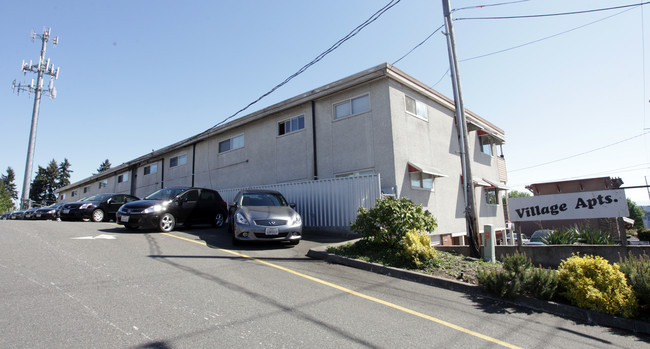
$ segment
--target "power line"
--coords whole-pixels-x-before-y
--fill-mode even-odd
[[[378,19],[382,15],[401,1],[402,0],[392,0],[383,7],[341,39],[339,40],[329,48],[320,54],[313,60],[285,79],[285,80],[268,91],[255,100],[215,125],[210,129],[213,129],[223,124],[274,92],[278,89],[283,86],[315,64],[317,63],[330,53],[335,50],[348,40],[356,35],[367,26]]]
[[[522,44],[512,47],[489,53],[460,60],[460,62],[464,62],[489,56],[505,52],[526,46],[536,43],[559,36],[588,26],[622,14],[633,9],[634,8],[629,8],[622,11],[612,15],[596,20],[574,28],[539,39]]]
[[[638,3],[634,4],[624,5],[614,7],[586,10],[569,12],[559,13],[544,14],[526,15],[514,16],[492,17],[474,17],[456,18],[457,21],[464,20],[492,20],[515,19],[535,18],[548,17],[561,16],[583,14],[597,12],[607,11],[625,8],[643,6],[650,3],[650,1],[646,2]]]
[[[440,26],[434,31],[426,38],[421,42],[414,47],[408,52],[404,55],[394,62],[393,61],[392,65],[395,65],[400,61],[409,55],[415,50],[422,45],[427,41],[436,33],[444,27],[444,24],[443,24]]]
[[[523,168],[507,171],[510,172],[515,172],[525,170],[542,166],[562,161],[580,156],[597,151],[631,140],[636,138],[641,137],[649,133],[650,131],[643,133],[623,140],[613,143],[597,148],[590,150],[584,152],[559,159],[550,161],[543,163]]]
[[[493,4],[479,5],[465,7],[454,9],[453,8],[451,12],[455,12],[463,10],[472,9],[482,8],[498,6],[507,5],[524,2],[527,2],[531,0],[519,0],[517,1],[506,2]]]

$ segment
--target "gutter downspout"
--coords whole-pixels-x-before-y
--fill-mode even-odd
[[[191,187],[194,187],[195,181],[195,174],[196,156],[196,143],[193,143],[193,147],[192,152],[193,152],[192,157],[192,170],[191,183]]]
[[[161,158],[161,189],[165,188],[164,187],[164,178],[165,178],[164,174],[164,170],[165,166],[164,167],[165,161],[165,159],[163,158]]]
[[[316,134],[317,136],[316,127],[315,104],[314,100],[311,101],[312,131],[313,153],[313,179],[316,180],[318,179],[317,152],[317,147]]]

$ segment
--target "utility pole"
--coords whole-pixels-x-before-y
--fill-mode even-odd
[[[458,132],[462,173],[463,188],[465,203],[465,213],[467,236],[469,242],[470,252],[472,257],[480,257],[478,241],[478,223],[476,219],[474,196],[474,186],[471,171],[471,157],[469,153],[467,126],[465,116],[460,82],[452,21],[449,0],[442,0],[443,12],[445,20],[445,27],[449,54],[450,68],[455,105],[455,120]]]
[[[33,79],[29,85],[17,84],[15,79],[11,86],[18,94],[22,91],[27,91],[30,95],[33,91],[35,95],[32,117],[31,126],[22,192],[21,195],[21,209],[25,209],[30,207],[29,194],[33,161],[33,156],[35,147],[37,126],[41,96],[43,92],[52,99],[56,97],[56,90],[53,85],[54,80],[58,78],[59,68],[54,69],[49,59],[45,60],[46,46],[51,37],[51,28],[43,28],[43,33],[38,35],[33,29],[31,35],[33,42],[38,36],[42,42],[41,53],[38,64],[32,64],[31,59],[29,63],[22,61],[21,68],[25,76],[28,71],[37,74],[36,86]],[[51,77],[48,89],[43,91],[43,78],[45,74]],[[58,42],[58,37],[52,38],[53,46],[56,46]]]

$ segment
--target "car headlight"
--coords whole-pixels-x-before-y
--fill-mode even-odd
[[[302,224],[302,220],[300,215],[298,214],[297,213],[294,219],[294,225],[300,225]]]
[[[163,206],[161,205],[156,205],[149,207],[144,210],[143,211],[144,214],[153,213],[155,213],[163,211]]]
[[[240,224],[247,225],[249,225],[249,221],[246,218],[241,212],[237,212],[235,215],[235,221]]]
[[[91,203],[85,203],[87,204],[83,204],[78,208],[81,209],[86,209],[94,205]]]

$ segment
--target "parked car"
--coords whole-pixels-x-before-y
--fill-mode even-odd
[[[7,213],[3,214],[1,217],[0,215],[0,220],[6,220],[10,219],[11,215],[11,213]]]
[[[57,203],[44,207],[40,208],[35,212],[35,216],[34,218],[38,220],[53,220],[58,218],[57,212],[58,208],[62,206],[65,203]]]
[[[13,212],[10,217],[10,219],[15,220],[20,220],[24,219],[24,216],[25,210],[19,210],[14,212]]]
[[[39,209],[35,207],[27,209],[26,209],[23,214],[23,219],[27,220],[31,220],[34,219],[35,215],[35,212]]]
[[[538,230],[533,233],[530,238],[530,242],[525,242],[524,245],[533,245],[531,246],[540,245],[545,245],[545,244],[542,240],[542,239],[547,237],[554,230],[546,229],[541,229],[543,230]]]
[[[136,229],[140,227],[154,227],[163,232],[173,231],[179,223],[187,227],[193,224],[210,224],[216,227],[223,226],[227,213],[227,205],[218,192],[210,189],[183,187],[161,189],[149,195],[142,200],[125,204],[117,210],[116,222],[124,226],[128,229]]]
[[[229,231],[232,235],[233,244],[245,241],[286,241],[295,245],[299,243],[302,237],[302,218],[294,209],[296,204],[289,204],[282,194],[276,191],[268,190],[253,190],[239,191],[229,209]]]
[[[59,215],[62,220],[76,220],[89,219],[95,222],[100,222],[115,219],[115,215],[118,210],[123,204],[139,200],[139,198],[126,194],[108,193],[106,194],[99,194],[86,198],[79,202],[65,203],[61,208]]]

